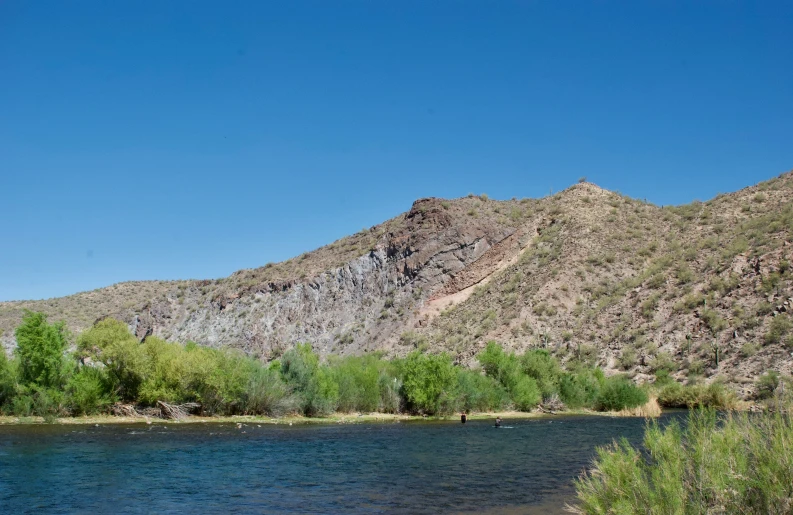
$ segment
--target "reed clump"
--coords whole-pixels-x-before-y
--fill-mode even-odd
[[[648,422],[643,449],[636,448],[623,439],[607,447],[599,448],[592,467],[576,481],[578,505],[568,507],[571,512],[582,514],[704,514],[717,513],[776,514],[791,513],[793,508],[793,421],[788,413],[781,411],[757,414],[729,412],[721,414],[711,408],[691,411],[686,426],[673,422],[663,428],[656,422]]]

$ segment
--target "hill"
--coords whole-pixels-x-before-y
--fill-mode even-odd
[[[0,303],[0,337],[7,348],[13,346],[13,330],[25,309],[43,311],[78,332],[108,315],[126,322],[140,339],[152,334],[182,342],[193,341],[203,345],[237,347],[263,359],[272,359],[297,342],[310,341],[319,353],[358,354],[375,351],[402,356],[414,348],[450,352],[461,363],[470,363],[490,339],[516,350],[544,346],[564,362],[598,363],[609,372],[626,372],[640,382],[665,369],[682,380],[724,380],[746,395],[751,395],[756,377],[770,369],[790,374],[793,370],[793,276],[791,250],[793,234],[793,173],[786,173],[772,180],[704,202],[660,207],[583,182],[546,198],[497,201],[482,195],[450,200],[431,198],[417,200],[407,213],[316,250],[281,263],[238,272],[220,280],[130,282],[58,299]]]

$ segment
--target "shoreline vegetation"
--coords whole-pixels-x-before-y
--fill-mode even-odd
[[[0,415],[0,425],[38,425],[48,423],[66,425],[123,424],[199,424],[203,423],[218,424],[256,424],[285,425],[342,424],[371,423],[436,421],[460,422],[460,414],[426,416],[403,413],[347,413],[338,412],[321,417],[308,417],[297,415],[288,415],[277,417],[257,415],[209,416],[191,415],[176,419],[172,419],[144,416],[130,416],[102,414],[60,417],[49,419],[39,416],[29,416],[23,417],[8,415]],[[497,417],[507,420],[547,419],[579,416],[652,418],[660,415],[662,411],[653,409],[653,398],[648,402],[649,410],[642,406],[637,409],[631,410],[600,412],[591,410],[579,409],[556,412],[544,412],[540,411],[524,412],[519,411],[473,412],[467,413],[467,421],[482,420],[493,420]]]
[[[577,504],[568,505],[568,512],[589,515],[610,513],[629,514],[698,514],[713,513],[780,514],[793,512],[793,397],[786,391],[777,394],[771,411],[756,414],[743,412],[718,412],[711,408],[691,411],[685,424],[674,421],[662,428],[655,420],[648,422],[642,446],[633,446],[624,438],[599,449],[591,467],[576,480]]]
[[[314,419],[331,421],[378,418],[400,420],[447,416],[463,412],[488,416],[511,412],[533,417],[538,413],[619,413],[626,416],[657,416],[662,408],[707,406],[730,410],[740,406],[736,394],[720,383],[680,385],[664,371],[657,373],[655,383],[638,386],[622,375],[606,376],[601,369],[575,360],[563,367],[547,350],[536,348],[517,354],[492,341],[477,356],[479,367],[472,369],[456,365],[448,354],[429,354],[418,348],[403,358],[387,360],[378,354],[321,359],[306,342],[284,352],[279,358],[266,363],[235,350],[207,348],[190,342],[184,345],[150,336],[140,343],[122,322],[107,318],[75,337],[67,333],[62,323],[49,323],[43,313],[27,312],[15,333],[17,346],[11,358],[0,352],[0,414],[5,421],[42,420],[49,423],[73,417],[130,416],[131,420],[180,419],[192,416],[215,421],[235,421],[242,416],[289,421]]]

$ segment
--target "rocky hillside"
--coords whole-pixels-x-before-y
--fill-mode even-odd
[[[625,371],[640,381],[665,368],[681,379],[726,380],[748,395],[757,376],[769,369],[793,373],[793,278],[791,244],[793,233],[793,174],[789,173],[742,191],[683,206],[659,207],[581,182],[549,198],[500,201],[474,196],[448,201],[434,198],[417,200],[408,213],[288,261],[239,272],[221,280],[125,283],[54,300],[0,303],[0,337],[7,348],[13,346],[13,330],[25,309],[44,311],[76,332],[109,315],[126,321],[141,339],[151,334],[180,341],[192,340],[204,345],[236,347],[269,360],[296,342],[310,341],[321,354],[379,351],[400,356],[413,349],[446,350],[468,364],[489,339],[514,348],[546,347],[564,361],[598,363],[609,371]]]

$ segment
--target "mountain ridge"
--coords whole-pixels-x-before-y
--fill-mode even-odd
[[[273,359],[297,342],[310,341],[321,355],[375,352],[400,356],[415,348],[449,352],[461,363],[471,363],[488,340],[497,340],[516,351],[543,346],[565,362],[597,363],[610,372],[626,372],[639,381],[652,380],[655,373],[666,370],[682,380],[727,381],[744,395],[751,395],[755,377],[769,369],[791,373],[789,306],[793,303],[793,276],[790,268],[793,227],[793,176],[790,171],[771,180],[703,202],[661,207],[582,182],[545,198],[497,201],[481,195],[448,200],[432,197],[416,200],[410,210],[387,221],[281,263],[237,271],[224,279],[128,282],[52,300],[0,302],[0,339],[7,348],[13,347],[13,329],[25,308],[45,312],[77,333],[107,315],[125,321],[140,339],[151,334],[183,342],[236,347],[263,359]]]

